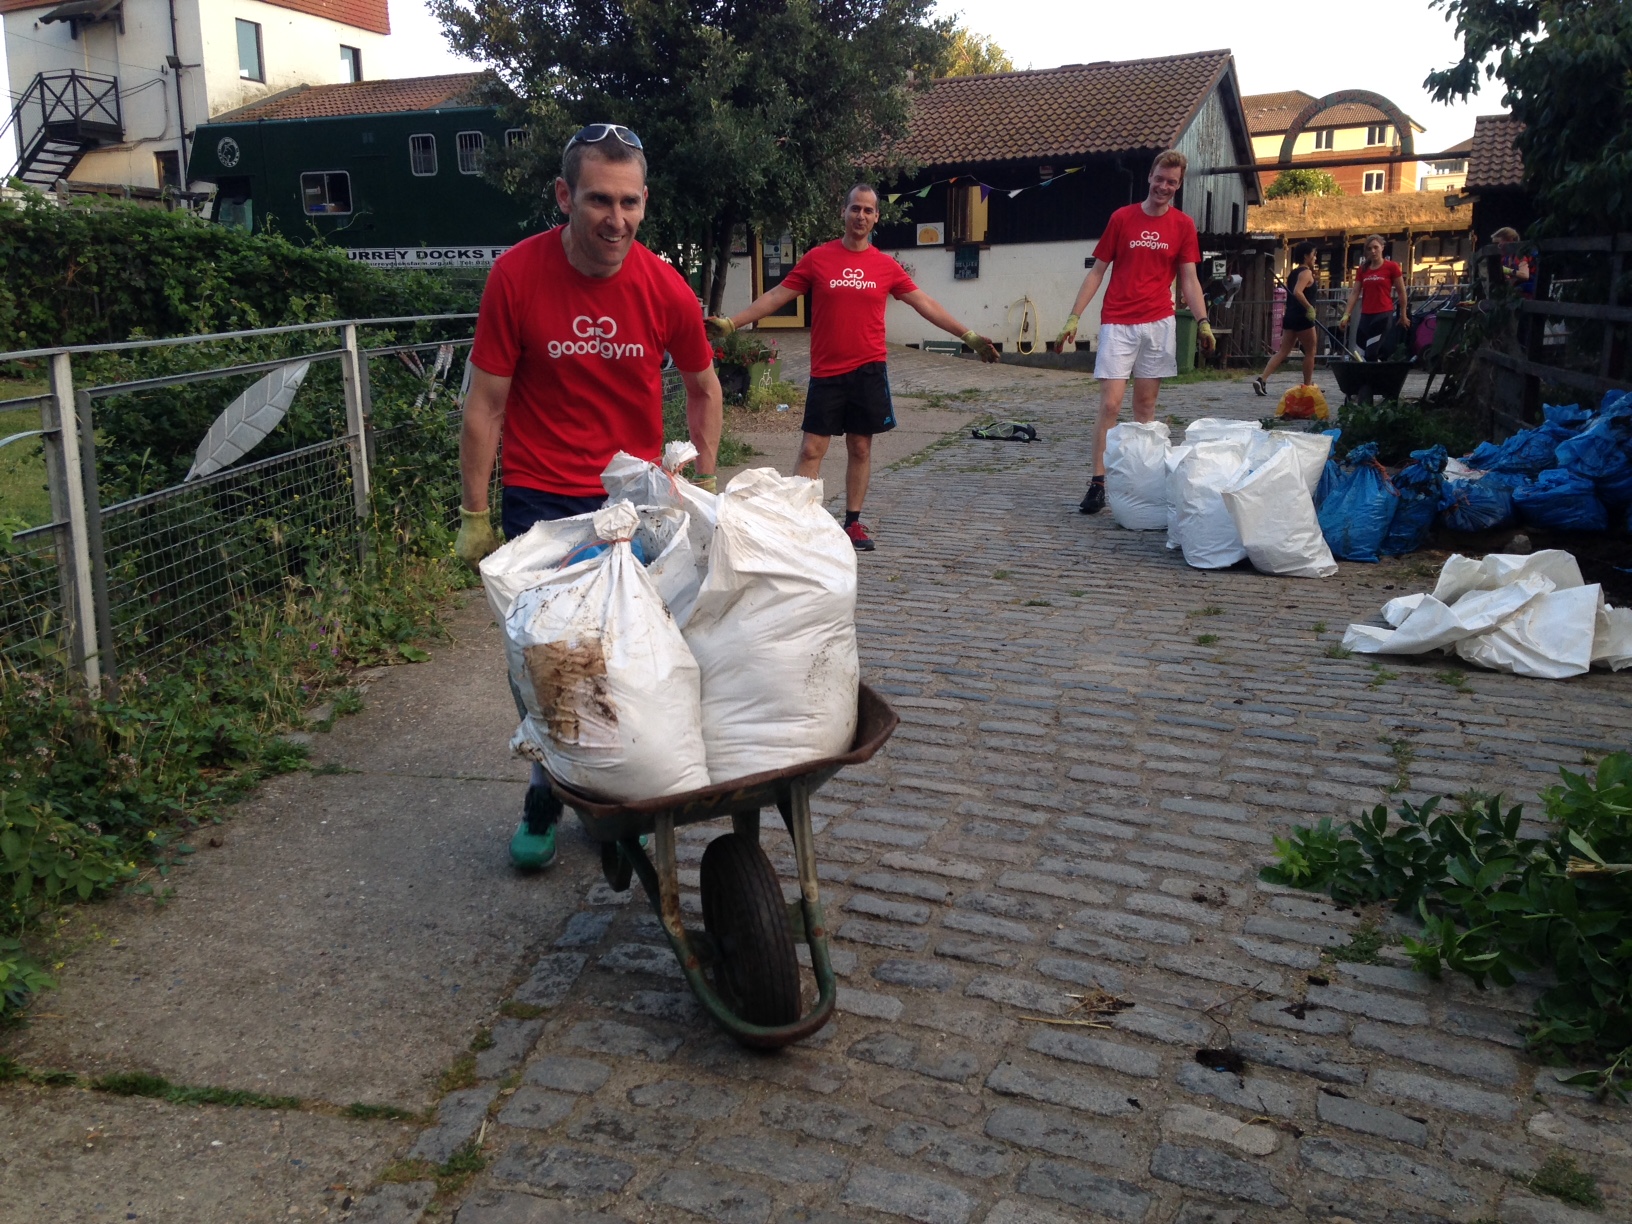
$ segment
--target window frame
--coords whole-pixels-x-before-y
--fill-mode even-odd
[[[1362,194],[1372,194],[1385,193],[1387,186],[1387,176],[1385,171],[1364,171],[1362,181]],[[1376,186],[1371,185],[1375,180]]]
[[[326,216],[350,216],[355,210],[355,201],[350,180],[350,172],[345,170],[322,171],[299,172],[299,192],[303,208],[303,214],[309,217]],[[345,183],[346,205],[344,209],[325,208],[320,211],[313,210],[307,203],[307,179],[319,176],[323,182],[323,189],[325,196],[329,196],[329,180],[334,179],[343,179]]]
[[[1335,128],[1326,127],[1314,129],[1314,150],[1319,151],[1332,151],[1335,147]]]
[[[265,84],[267,79],[262,24],[242,18],[235,18],[235,31],[239,62],[239,79],[252,81]],[[252,75],[243,63],[244,49],[244,35],[246,27],[253,32],[255,55],[255,69],[260,75]]]
[[[1386,123],[1379,124],[1367,124],[1366,147],[1375,147],[1386,146],[1390,143],[1389,138],[1389,131],[1390,125]]]
[[[154,151],[154,162],[158,186],[161,191],[167,190],[182,191],[186,189],[185,172],[179,151],[166,149]]]
[[[529,140],[529,130],[524,127],[513,127],[505,130],[504,137],[504,147],[508,149],[527,144]]]
[[[412,177],[436,177],[439,172],[439,163],[436,137],[434,133],[412,133],[409,137],[410,170]],[[422,171],[416,167],[416,157],[415,142],[422,140],[429,141],[430,169]]]
[[[363,80],[362,51],[360,47],[340,44],[342,64],[349,68],[351,75],[341,83],[358,83]]]
[[[464,130],[456,133],[456,166],[461,175],[474,176],[482,173],[482,161],[485,156],[485,133],[479,130]],[[474,156],[470,161],[470,168],[467,169],[467,151],[473,152]],[[467,137],[475,137],[474,144],[467,149]]]

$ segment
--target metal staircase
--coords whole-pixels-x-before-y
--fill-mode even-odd
[[[72,70],[37,74],[13,110],[8,125],[15,129],[19,160],[15,177],[40,190],[51,190],[60,179],[67,178],[86,152],[103,145],[121,142],[124,137],[118,79]]]

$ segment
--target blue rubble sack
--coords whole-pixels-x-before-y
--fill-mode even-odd
[[[1319,510],[1318,519],[1323,534],[1336,559],[1365,562],[1378,562],[1382,544],[1387,536],[1400,497],[1376,458],[1376,443],[1368,443],[1351,450]]]
[[[1507,473],[1534,477],[1542,471],[1557,466],[1556,451],[1559,445],[1575,436],[1574,429],[1549,421],[1538,427],[1519,431],[1501,443],[1483,442],[1462,461],[1469,467],[1482,471]]]
[[[1632,471],[1632,407],[1626,410],[1601,413],[1582,431],[1558,445],[1556,455],[1559,466],[1590,480],[1615,480]]]
[[[1446,478],[1443,485],[1439,523],[1446,530],[1471,533],[1492,530],[1509,525],[1514,521],[1513,490],[1528,483],[1524,478],[1500,473],[1484,473],[1473,479]]]
[[[1589,423],[1593,416],[1592,410],[1576,404],[1566,405],[1557,405],[1543,404],[1542,409],[1545,423],[1558,425],[1571,430],[1577,430]]]
[[[1412,461],[1392,479],[1399,498],[1389,530],[1380,548],[1384,555],[1397,556],[1416,551],[1425,545],[1440,507],[1444,482],[1443,473],[1447,463],[1447,453],[1444,446],[1436,446],[1411,452]]]
[[[1587,531],[1604,531],[1608,524],[1607,510],[1596,494],[1593,481],[1565,468],[1555,468],[1542,472],[1534,483],[1515,490],[1513,497],[1516,510],[1526,524],[1560,530]]]

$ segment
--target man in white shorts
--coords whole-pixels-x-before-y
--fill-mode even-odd
[[[1130,376],[1134,384],[1134,419],[1140,422],[1153,421],[1161,378],[1176,376],[1176,326],[1172,287],[1176,276],[1184,301],[1199,322],[1199,346],[1210,352],[1215,343],[1196,269],[1200,256],[1196,225],[1172,203],[1182,185],[1188,161],[1183,153],[1170,149],[1156,157],[1148,180],[1149,190],[1144,202],[1119,208],[1111,216],[1094,251],[1094,264],[1086,275],[1056,347],[1075,339],[1081,313],[1096,295],[1109,269],[1110,283],[1102,309],[1094,377],[1100,380],[1101,404],[1092,451],[1092,480],[1079,508],[1084,515],[1096,513],[1105,506],[1104,457],[1107,432],[1118,420]]]

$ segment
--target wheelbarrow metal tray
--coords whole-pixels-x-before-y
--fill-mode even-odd
[[[552,786],[558,798],[574,809],[591,839],[604,844],[651,833],[657,815],[671,815],[676,826],[700,822],[750,809],[777,805],[790,779],[801,778],[812,793],[844,767],[868,762],[890,737],[900,722],[898,716],[875,691],[865,684],[859,686],[857,731],[851,749],[843,755],[815,760],[784,768],[750,775],[682,793],[629,802],[603,801],[588,797],[552,778]]]
[[[1364,362],[1358,361],[1334,361],[1328,367],[1345,396],[1354,396],[1369,392],[1387,399],[1398,399],[1414,362],[1408,361]]]

